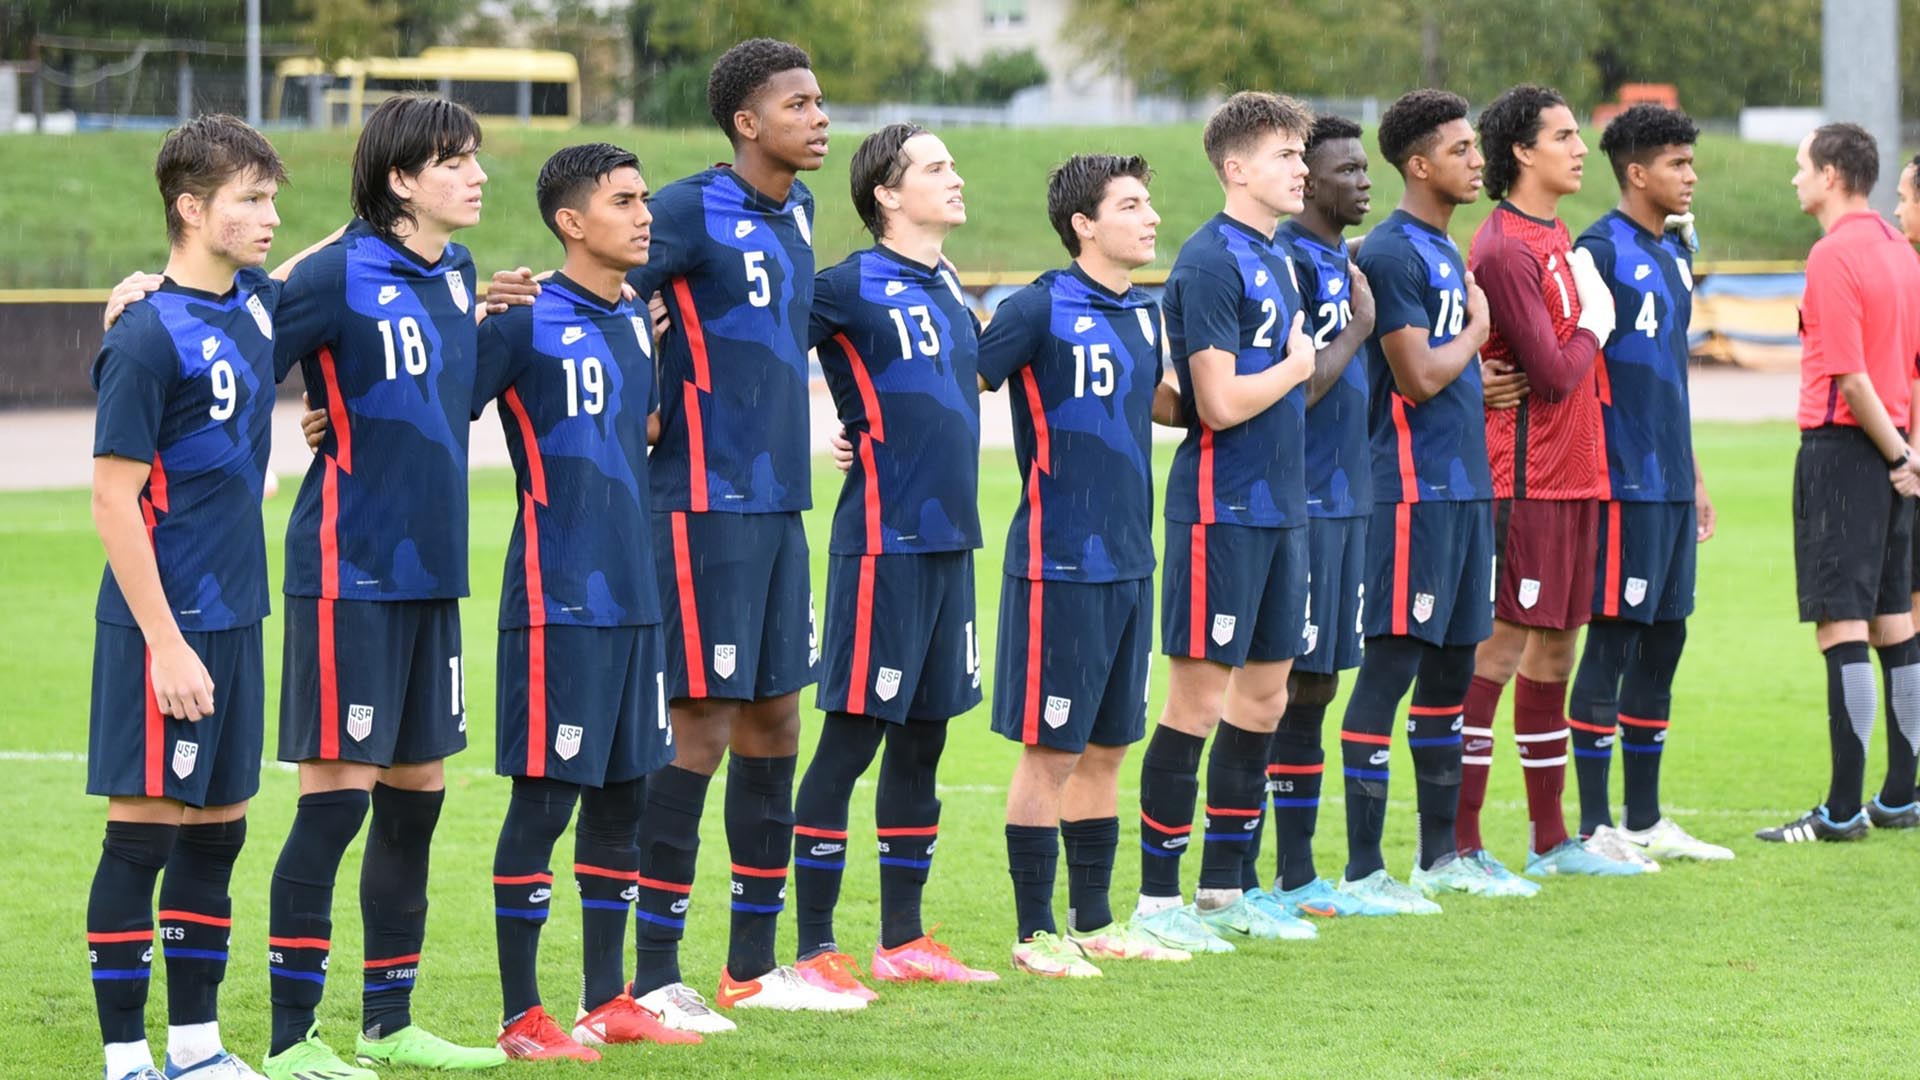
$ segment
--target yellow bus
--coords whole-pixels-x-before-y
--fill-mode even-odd
[[[292,58],[278,64],[269,102],[269,115],[282,122],[303,120],[315,127],[356,126],[387,97],[404,92],[432,92],[469,106],[485,123],[516,123],[531,127],[561,129],[580,123],[580,79],[577,59],[569,52],[497,48],[431,47],[414,57],[381,57],[339,60],[330,65],[316,58]]]

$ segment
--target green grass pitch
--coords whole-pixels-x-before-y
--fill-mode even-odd
[[[1701,553],[1699,608],[1678,682],[1664,788],[1668,807],[1701,837],[1733,845],[1739,860],[1720,866],[1671,865],[1661,875],[1625,881],[1554,881],[1533,901],[1450,900],[1444,916],[1324,923],[1318,942],[1257,944],[1182,966],[1109,964],[1106,978],[1062,985],[1008,972],[1012,917],[1000,822],[1014,748],[988,731],[984,708],[956,720],[943,769],[944,829],[925,909],[960,956],[1006,974],[992,986],[890,989],[865,1012],[842,1017],[745,1015],[740,1032],[697,1047],[613,1048],[601,1075],[1105,1077],[1328,1076],[1862,1076],[1911,1062],[1916,917],[1912,900],[1920,837],[1886,833],[1854,846],[1764,848],[1749,835],[1818,799],[1825,765],[1822,674],[1809,630],[1795,625],[1787,497],[1794,431],[1769,425],[1702,427],[1697,447],[1720,509],[1720,534]],[[0,496],[0,740],[5,883],[0,899],[0,1024],[13,1033],[0,1053],[0,1075],[12,1078],[99,1076],[99,1055],[83,938],[84,907],[105,808],[83,792],[92,603],[102,562],[83,491]],[[435,846],[429,935],[415,1016],[439,1033],[480,1044],[493,1037],[499,1008],[491,925],[490,858],[509,783],[491,774],[494,594],[512,514],[511,476],[494,470],[473,477],[474,597],[464,605],[472,748],[450,763],[450,795]],[[268,880],[297,793],[292,772],[268,767],[236,878],[233,960],[222,998],[227,1046],[258,1062],[267,1034],[265,942]],[[726,859],[715,784],[683,962],[691,980],[710,992],[724,952]],[[870,782],[857,795],[839,938],[856,955],[870,948],[877,925]],[[979,562],[984,653],[991,658],[1001,545],[1018,488],[1009,452],[987,453],[981,492],[989,546]],[[545,935],[541,980],[551,1009],[569,1015],[578,980],[578,909],[559,901]],[[1510,864],[1521,861],[1525,830],[1519,766],[1503,734],[1489,804],[1489,840]],[[360,959],[356,845],[336,893],[335,962],[351,972]],[[1390,866],[1404,875],[1412,850],[1411,772],[1401,748],[1387,842]],[[1133,809],[1138,773],[1123,771],[1123,835],[1113,897],[1124,911],[1138,882]],[[338,978],[321,1011],[322,1033],[337,1047],[351,1047],[358,979]],[[1323,873],[1338,873],[1345,849],[1338,780],[1330,781],[1316,848]],[[824,587],[824,534],[838,481],[823,460],[816,466],[815,587]],[[164,979],[157,961],[149,1027],[157,1051],[164,1039]],[[266,507],[270,538],[284,530],[292,486]],[[269,703],[277,695],[278,617],[268,625]],[[529,1077],[568,1068],[514,1064],[493,1075]],[[792,959],[791,917],[782,917],[781,957]],[[807,699],[806,755],[819,719]],[[1189,889],[1199,860],[1185,859]]]

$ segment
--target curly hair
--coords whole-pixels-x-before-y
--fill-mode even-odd
[[[1143,157],[1106,154],[1082,154],[1071,157],[1050,172],[1048,178],[1048,218],[1071,257],[1080,254],[1081,242],[1071,223],[1077,213],[1095,219],[1110,182],[1130,175],[1144,184],[1150,182],[1152,171]]]
[[[1309,135],[1314,119],[1309,107],[1292,98],[1264,91],[1241,91],[1231,96],[1215,110],[1204,129],[1203,144],[1207,156],[1217,174],[1223,175],[1224,163],[1229,156],[1249,150],[1257,139],[1270,133],[1279,133],[1304,139]]]
[[[1482,152],[1487,160],[1483,176],[1485,189],[1490,197],[1497,200],[1506,197],[1518,176],[1518,162],[1514,154],[1515,147],[1532,147],[1542,130],[1541,112],[1549,107],[1566,105],[1565,99],[1554,89],[1534,84],[1520,84],[1505,91],[1493,100],[1481,114],[1478,128]]]
[[[753,38],[736,43],[716,60],[710,71],[707,92],[710,111],[715,121],[731,142],[737,144],[739,135],[732,118],[776,75],[789,70],[812,68],[809,55],[797,46],[770,38]]]
[[[1655,104],[1639,104],[1615,116],[1602,133],[1599,147],[1608,158],[1619,185],[1625,187],[1628,167],[1633,164],[1648,165],[1665,146],[1692,146],[1698,139],[1699,129],[1685,112]]]
[[[1448,91],[1426,88],[1408,92],[1393,102],[1382,116],[1377,137],[1379,148],[1384,158],[1404,175],[1407,160],[1412,156],[1429,152],[1439,128],[1452,121],[1465,118],[1469,110],[1467,99]]]

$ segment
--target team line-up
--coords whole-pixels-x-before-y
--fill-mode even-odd
[[[869,983],[994,981],[926,932],[919,908],[940,832],[935,780],[949,721],[983,701],[975,607],[980,391],[1007,386],[1022,491],[1007,539],[991,710],[993,729],[1019,744],[1004,828],[1017,925],[1011,968],[1034,977],[1095,977],[1108,961],[1182,962],[1250,940],[1314,938],[1316,918],[1432,914],[1449,894],[1524,899],[1552,874],[1639,875],[1670,859],[1732,859],[1661,813],[1658,775],[1700,544],[1715,521],[1691,448],[1687,391],[1695,126],[1679,111],[1641,105],[1612,121],[1601,141],[1621,202],[1573,241],[1556,207],[1581,186],[1588,150],[1557,92],[1518,85],[1471,118],[1457,94],[1416,89],[1381,117],[1377,151],[1406,181],[1400,206],[1359,240],[1373,166],[1357,125],[1262,91],[1227,98],[1203,132],[1225,203],[1183,243],[1159,301],[1129,282],[1158,250],[1148,162],[1133,156],[1075,154],[1047,176],[1047,215],[1070,257],[977,322],[941,246],[968,219],[959,168],[935,133],[896,123],[863,139],[849,164],[853,205],[876,243],[815,276],[814,197],[797,176],[823,164],[829,121],[805,52],[755,38],[715,62],[707,93],[735,159],[650,192],[636,155],[605,143],[563,148],[540,171],[537,207],[565,253],[555,274],[496,273],[482,302],[471,257],[450,238],[482,215],[481,131],[468,110],[440,99],[399,95],[370,114],[353,155],[351,224],[266,274],[282,163],[266,139],[230,116],[202,116],[169,134],[155,165],[172,249],[164,275],[134,274],[115,291],[98,360],[94,516],[108,556],[97,611],[88,790],[111,801],[86,927],[109,1080],[260,1076],[223,1046],[215,1013],[231,927],[230,881],[263,757],[267,578],[261,496],[275,383],[300,367],[316,453],[287,526],[278,758],[299,764],[300,802],[272,875],[268,926],[272,1037],[260,1071],[277,1080],[372,1078],[375,1065],[481,1070],[512,1058],[597,1060],[605,1043],[697,1043],[749,1008],[846,1012],[877,999]],[[443,761],[467,743],[458,599],[468,594],[467,429],[496,402],[515,470],[517,506],[499,608],[496,769],[513,783],[492,866],[503,1014],[497,1047],[462,1048],[424,1031],[408,1011],[425,939],[428,854],[444,797]],[[1762,835],[1785,841],[1916,821],[1909,708],[1920,651],[1880,616],[1909,591],[1906,546],[1865,588],[1851,557],[1802,568],[1803,618],[1873,620],[1900,734],[1885,789],[1863,812],[1858,766],[1815,813]],[[1867,442],[1880,503],[1906,513],[1918,468],[1895,461],[1907,400],[1858,421],[1881,378],[1832,345],[1808,375],[1830,428]],[[710,1000],[679,969],[708,782],[724,761],[731,905],[728,956]],[[370,818],[361,882],[363,1019],[350,1064],[319,1038],[314,1014],[331,975],[333,891],[343,854]],[[881,927],[864,973],[834,930],[854,786],[875,760]],[[816,620],[802,512],[810,507],[809,354],[818,357],[844,428],[823,618]],[[552,851],[571,820],[581,917],[582,992],[571,1024],[543,1009],[535,957],[555,886]],[[1488,852],[1479,832],[1499,698],[1511,680],[1532,837],[1522,876]],[[1359,668],[1339,734],[1349,860],[1336,881],[1313,866],[1324,718],[1342,670]],[[1810,136],[1794,183],[1821,223],[1863,199],[1851,127]],[[1389,874],[1381,850],[1394,723],[1407,696],[1419,835],[1406,884]],[[1124,917],[1110,906],[1123,757],[1140,740],[1140,897]],[[1863,760],[1875,699],[1864,621],[1843,624],[1845,733]],[[166,971],[169,1036],[157,1063],[143,1029],[156,922]],[[1165,483],[1157,597],[1152,424],[1185,430]],[[800,691],[814,683],[824,723],[796,795]],[[1483,192],[1501,200],[1463,259],[1447,228]],[[1146,738],[1156,600],[1168,703]],[[800,944],[792,965],[774,954],[790,876]],[[1571,742],[1582,818],[1570,833],[1559,807]],[[1616,827],[1607,794],[1614,742],[1623,750],[1625,817]],[[1808,550],[1852,552],[1862,528],[1836,526]],[[1070,899],[1064,929],[1052,909],[1062,844]],[[1199,847],[1198,889],[1183,894],[1180,862]],[[1274,877],[1257,865],[1266,829],[1278,841]],[[1837,600],[1809,612],[1807,577]]]

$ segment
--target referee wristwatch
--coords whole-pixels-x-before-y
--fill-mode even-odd
[[[1888,462],[1889,467],[1895,469],[1912,466],[1914,455],[1911,446],[1903,446],[1901,455]]]

